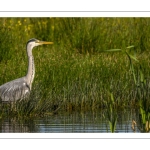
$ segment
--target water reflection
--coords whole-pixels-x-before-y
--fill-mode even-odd
[[[26,133],[24,132],[37,133],[106,133],[110,132],[110,129],[108,121],[104,116],[104,111],[100,111],[100,112],[85,112],[63,113],[59,113],[54,115],[48,116],[41,118],[27,119],[29,120],[13,118],[1,119],[0,122],[0,132],[3,133],[20,133],[18,132]],[[140,129],[139,131],[136,125],[134,129],[134,131],[132,127],[133,123],[133,119],[137,121],[136,111],[132,110],[133,111],[123,111],[118,113],[118,116],[116,128],[115,132],[118,133],[122,132],[123,133],[127,133],[140,132]]]
[[[85,133],[92,132],[106,132],[105,123],[102,119],[98,114],[90,113],[71,113],[73,114],[66,113],[65,115],[59,114],[61,115],[56,115],[51,117],[47,117],[46,120],[39,120],[35,122],[38,124],[39,124],[39,132],[51,132],[55,133],[62,132],[60,133],[81,132],[87,132]],[[47,121],[47,122],[44,121],[48,120]]]
[[[35,132],[39,131],[36,129],[36,125],[35,125],[33,120],[20,119],[22,120],[15,118],[8,118],[6,119],[1,119],[0,122],[0,126],[1,124],[0,128],[0,132],[3,133],[24,133]]]

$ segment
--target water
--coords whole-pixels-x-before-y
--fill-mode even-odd
[[[9,118],[1,119],[0,122],[0,132],[3,133],[109,133],[110,129],[108,121],[106,117],[104,117],[104,113],[102,111],[100,112],[87,112],[83,113],[79,112],[69,113],[60,113],[53,115],[41,118],[27,119],[28,120],[23,119]],[[123,112],[119,112],[118,115],[117,124],[115,132],[120,133],[133,133],[132,126],[132,120],[135,119],[136,121],[136,115],[135,111],[125,111]],[[140,132],[137,127],[136,128],[135,132]]]

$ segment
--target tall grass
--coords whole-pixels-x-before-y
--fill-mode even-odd
[[[42,115],[45,113],[54,112],[59,109],[70,111],[76,110],[80,111],[87,110],[95,110],[107,108],[107,104],[110,100],[110,96],[109,92],[113,93],[115,108],[119,109],[131,107],[138,105],[137,101],[138,95],[137,85],[133,77],[133,73],[130,69],[130,63],[128,57],[119,52],[105,53],[102,51],[110,49],[123,49],[130,45],[134,45],[134,51],[136,51],[136,56],[140,63],[145,78],[149,80],[150,71],[149,70],[149,34],[150,26],[149,28],[150,18],[1,18],[1,31],[0,38],[2,41],[0,45],[0,85],[6,82],[25,75],[27,68],[27,58],[25,50],[27,40],[33,37],[43,40],[54,41],[54,46],[44,46],[38,47],[33,50],[33,54],[35,58],[36,73],[33,85],[33,90],[28,100],[24,101],[18,102],[15,110],[10,110],[10,107],[2,104],[0,106],[3,109],[0,109],[2,115],[11,114],[22,116],[27,116]],[[139,67],[139,63],[133,62],[135,73],[137,76],[137,70]],[[3,37],[2,34],[7,36]]]

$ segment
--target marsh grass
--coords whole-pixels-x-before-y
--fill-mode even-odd
[[[1,18],[2,23],[0,32],[3,33],[4,37],[0,34],[0,38],[2,40],[0,47],[0,85],[11,80],[25,75],[27,68],[27,58],[25,50],[26,41],[33,37],[43,40],[51,41],[55,42],[53,46],[44,46],[38,47],[33,50],[33,54],[35,59],[36,73],[32,92],[28,100],[24,101],[18,102],[15,110],[10,111],[9,104],[4,105],[0,103],[1,112],[4,116],[12,114],[20,116],[33,116],[49,114],[58,110],[69,111],[86,111],[91,110],[95,111],[101,109],[106,109],[110,100],[110,91],[113,95],[114,101],[112,107],[114,106],[121,110],[139,105],[139,87],[137,86],[143,75],[147,82],[145,87],[142,91],[142,82],[140,81],[142,94],[148,101],[149,97],[148,85],[150,72],[149,71],[149,35],[150,25],[149,27],[150,19],[148,18]],[[128,53],[120,53],[120,49],[124,49],[129,45],[134,45],[134,47],[128,47]],[[139,65],[134,58],[137,58],[142,67],[142,74],[139,72]],[[116,49],[116,51],[109,53],[103,50]],[[129,58],[133,59],[131,64],[131,62]]]
[[[140,125],[139,130],[142,132],[149,132],[150,130],[149,124],[150,120],[150,108],[149,93],[149,89],[150,87],[149,82],[144,76],[141,64],[140,63],[137,59],[136,56],[136,52],[134,52],[134,57],[131,53],[131,51],[127,50],[134,47],[135,46],[130,46],[125,49],[125,50],[120,49],[116,49],[106,50],[109,52],[120,51],[124,53],[128,57],[131,74],[133,78],[136,89],[135,90],[137,94],[136,96],[136,100],[138,103],[139,115],[139,119]],[[113,96],[111,93],[111,98],[112,102],[110,104],[107,100],[106,104],[108,105],[109,103],[109,106],[107,106],[107,114],[110,126],[111,132],[114,132],[117,118],[117,114],[113,115],[114,116],[116,117],[112,119],[112,118],[112,114],[118,109],[114,109],[116,110],[112,112],[112,110],[114,103],[113,104],[114,100]],[[137,62],[138,64],[138,68],[135,69],[134,65],[133,60]]]
[[[109,93],[110,95],[110,100],[108,101],[106,101],[106,109],[107,107],[105,114],[104,112],[104,117],[105,117],[107,121],[108,119],[110,130],[113,134],[114,133],[116,128],[117,121],[118,115],[118,108],[117,110],[118,105],[116,105],[115,100],[113,94],[114,93]]]

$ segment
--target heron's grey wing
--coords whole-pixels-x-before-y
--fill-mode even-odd
[[[23,78],[20,78],[6,83],[0,86],[0,97],[3,102],[14,101],[21,99],[25,97],[30,93],[30,89],[28,85],[26,84],[24,76]]]

